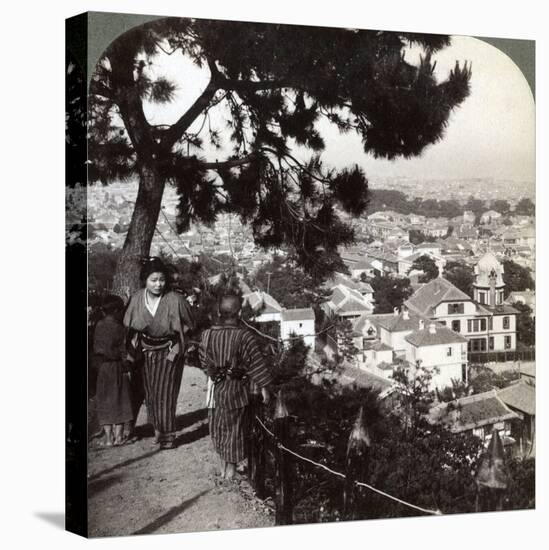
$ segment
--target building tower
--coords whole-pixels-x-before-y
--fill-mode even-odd
[[[473,298],[477,303],[491,307],[502,306],[504,299],[504,290],[505,284],[503,280],[504,268],[492,252],[486,252],[479,260],[474,269],[475,277],[475,281],[473,284],[474,290],[474,294]]]

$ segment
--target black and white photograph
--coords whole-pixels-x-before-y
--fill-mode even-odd
[[[85,429],[67,419],[68,469],[72,448],[85,441],[88,456],[84,469],[87,487],[86,518],[69,496],[67,518],[91,537],[169,533],[534,509],[536,442],[536,294],[534,41],[397,31],[91,12],[81,16],[87,26],[87,57],[83,66],[74,37],[79,18],[67,21],[67,209],[66,230],[68,267],[86,259],[87,350],[86,403],[67,401],[87,413]]]

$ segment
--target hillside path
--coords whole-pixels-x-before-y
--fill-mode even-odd
[[[207,412],[205,407],[206,377],[200,370],[186,365],[177,406],[177,449],[160,451],[153,445],[152,430],[146,422],[143,406],[137,422],[137,433],[143,436],[133,444],[108,448],[99,447],[94,439],[90,445],[88,471],[89,535],[93,537],[155,533],[170,533],[270,526],[275,523],[266,506],[255,498],[246,480],[231,487],[220,486],[216,474],[220,469],[208,435]]]

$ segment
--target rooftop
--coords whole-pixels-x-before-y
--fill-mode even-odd
[[[451,301],[471,301],[470,297],[444,278],[439,276],[425,284],[420,288],[406,301],[406,305],[411,309],[422,315],[430,315],[433,308],[442,302]]]
[[[521,380],[502,389],[497,392],[498,396],[505,404],[514,409],[532,416],[535,416],[536,412],[535,386],[523,380]]]
[[[388,380],[365,369],[361,369],[347,365],[343,368],[343,372],[340,378],[343,385],[344,384],[350,384],[355,383],[361,387],[367,387],[378,390],[382,392],[389,390],[393,385],[392,381]]]
[[[438,325],[436,328],[434,333],[430,331],[428,327],[422,330],[417,330],[405,337],[405,340],[416,347],[450,344],[457,343],[466,343],[468,340],[464,337],[446,327]]]
[[[420,321],[422,321],[427,324],[430,321],[424,317],[411,312],[406,313],[401,311],[398,315],[392,314],[378,320],[378,325],[390,332],[396,332],[411,331],[419,329]]]
[[[313,320],[315,319],[315,315],[312,308],[299,308],[295,309],[286,309],[282,311],[281,316],[282,321],[292,321]]]
[[[495,390],[490,391],[458,399],[449,403],[442,403],[431,409],[429,416],[429,420],[434,423],[441,422],[449,427],[451,431],[456,433],[470,430],[484,426],[507,420],[517,419],[521,417],[513,412],[498,396]]]

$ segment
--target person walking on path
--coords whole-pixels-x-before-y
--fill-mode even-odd
[[[232,479],[236,471],[236,465],[246,457],[246,440],[249,427],[248,408],[250,388],[250,382],[261,390],[264,402],[268,403],[270,396],[267,388],[272,381],[272,375],[269,369],[252,332],[240,324],[239,320],[241,301],[237,295],[226,295],[221,298],[219,304],[219,323],[203,332],[199,349],[200,363],[210,378],[208,396],[209,418],[210,433],[214,448],[222,462],[222,478]]]
[[[134,333],[131,342],[136,355],[136,361],[142,360],[145,396],[148,418],[155,430],[155,443],[159,444],[161,449],[175,448],[176,423],[175,419],[176,405],[184,367],[183,363],[187,340],[186,333],[194,328],[194,321],[188,303],[181,294],[169,290],[168,285],[170,272],[160,258],[152,257],[145,262],[141,271],[141,280],[144,287],[131,297],[124,319],[124,325]]]
[[[130,384],[131,364],[127,360],[127,354],[125,332],[121,319],[124,308],[124,301],[117,296],[109,295],[104,299],[101,309],[104,316],[96,325],[93,341],[93,349],[95,362],[97,366],[96,395],[96,410],[99,424],[103,427],[105,446],[120,445],[124,443],[123,433],[124,423],[133,421]]]

